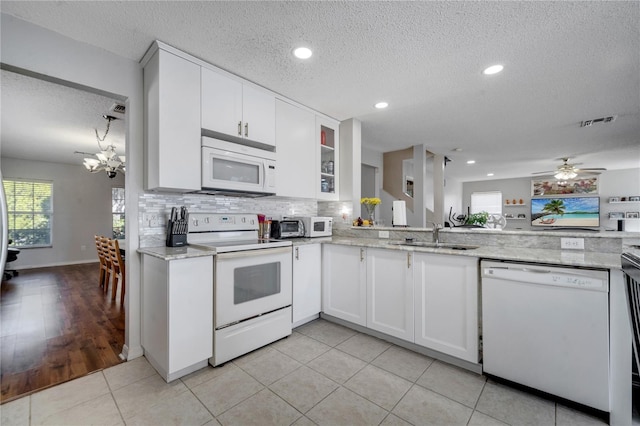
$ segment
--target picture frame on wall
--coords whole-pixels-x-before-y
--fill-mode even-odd
[[[595,194],[599,194],[599,181],[598,176],[592,176],[559,181],[552,177],[540,178],[531,179],[531,196],[559,195]]]
[[[630,196],[629,199],[630,202],[640,202],[640,196]]]
[[[610,197],[609,199],[609,203],[615,203],[620,202],[620,197]]]
[[[640,218],[640,212],[626,212],[625,214],[625,218],[628,219],[636,219]]]
[[[622,219],[625,217],[625,213],[623,212],[610,212],[609,215],[609,219]]]

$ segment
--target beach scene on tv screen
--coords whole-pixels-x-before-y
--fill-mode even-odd
[[[531,217],[533,226],[538,226],[583,227],[599,227],[599,197],[576,197],[574,198],[544,198],[532,199],[532,212]]]

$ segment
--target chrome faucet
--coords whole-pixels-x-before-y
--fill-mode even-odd
[[[442,225],[441,225],[438,223],[434,222],[430,222],[432,225],[433,237],[433,241],[435,244],[439,244],[439,230],[442,229]]]

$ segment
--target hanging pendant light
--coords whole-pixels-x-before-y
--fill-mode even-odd
[[[109,132],[111,121],[118,119],[112,116],[104,115],[103,116],[107,121],[107,127],[104,135],[101,139],[96,128],[94,129],[98,146],[100,150],[100,152],[93,154],[94,158],[84,158],[83,164],[87,170],[93,173],[105,171],[109,178],[115,178],[118,172],[125,173],[125,156],[118,155],[115,151],[115,146],[111,144],[104,148],[101,144],[106,138]]]

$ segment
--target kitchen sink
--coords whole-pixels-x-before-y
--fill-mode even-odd
[[[434,248],[438,248],[456,250],[471,250],[479,248],[479,246],[451,243],[439,243],[418,241],[407,240],[403,241],[393,241],[389,244],[396,245],[400,245],[416,247]]]

